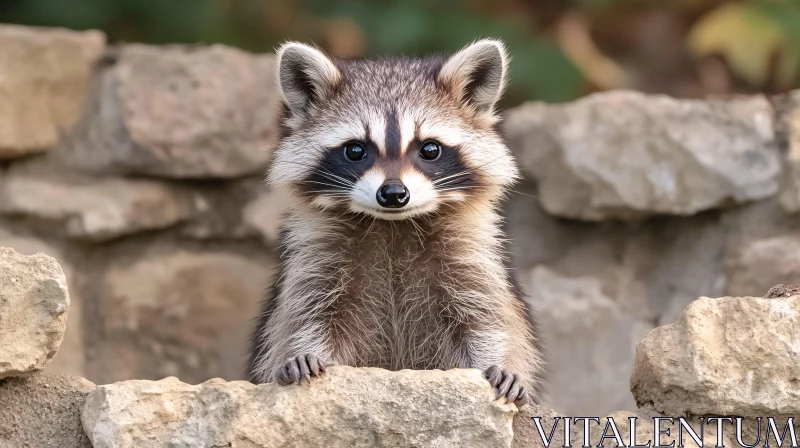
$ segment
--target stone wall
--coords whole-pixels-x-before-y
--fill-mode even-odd
[[[127,45],[107,48],[102,33],[1,26],[0,35],[0,81],[0,244],[27,254],[43,252],[59,259],[72,292],[70,323],[62,349],[49,368],[52,373],[82,376],[101,384],[127,379],[159,379],[173,374],[195,384],[217,376],[231,380],[244,378],[244,361],[250,327],[275,262],[275,242],[283,201],[263,186],[265,168],[277,137],[277,97],[272,80],[273,56],[251,54],[223,46],[166,46]]]
[[[58,259],[70,288],[71,308],[63,344],[47,369],[51,374],[80,376],[100,385],[130,379],[158,380],[171,375],[193,385],[212,378],[242,379],[250,323],[276,260],[275,242],[284,199],[263,186],[262,177],[277,135],[277,96],[272,83],[272,58],[221,46],[107,46],[101,33],[0,26],[0,244],[28,255],[41,251]],[[546,404],[567,415],[599,415],[636,408],[628,385],[637,343],[653,328],[673,322],[696,297],[763,295],[771,285],[800,279],[800,177],[800,92],[773,98],[760,96],[683,100],[625,92],[608,92],[563,105],[526,104],[506,112],[505,133],[526,175],[506,205],[515,267],[540,317],[540,333],[550,355]]]
[[[322,376],[297,385],[285,386],[213,379],[194,386],[170,376],[159,381],[131,380],[97,386],[83,378],[42,373],[63,342],[71,301],[63,270],[53,258],[43,254],[25,256],[7,248],[0,248],[0,446],[17,447],[105,448],[246,446],[251,447],[472,447],[491,448],[544,447],[543,437],[555,437],[555,446],[630,446],[635,433],[630,418],[640,418],[635,442],[642,446],[670,446],[679,435],[678,422],[668,419],[666,438],[649,423],[653,417],[686,418],[705,446],[731,446],[734,435],[740,443],[769,439],[769,425],[763,431],[756,422],[759,417],[771,417],[779,429],[772,429],[775,438],[800,410],[797,380],[800,375],[797,338],[800,319],[800,285],[774,287],[765,298],[745,297],[701,298],[691,303],[675,322],[653,329],[637,346],[630,387],[639,409],[635,412],[613,411],[604,420],[595,415],[594,428],[587,420],[588,430],[577,419],[566,431],[560,413],[538,405],[517,406],[499,399],[480,370],[468,369],[393,372],[376,368],[330,367]],[[729,416],[747,420],[735,427],[731,417],[722,434],[723,445],[715,440],[716,431],[702,428],[699,418]],[[800,422],[796,421],[790,435],[793,444]],[[697,446],[687,433],[686,445]],[[535,419],[541,419],[542,431],[537,430]]]
[[[795,160],[800,152],[800,91],[773,98],[758,96],[686,100],[622,91],[595,94],[566,105],[526,104],[507,112],[504,131],[527,177],[506,207],[515,265],[538,312],[545,344],[549,349],[549,405],[568,415],[593,415],[635,408],[627,376],[634,364],[634,347],[652,328],[671,323],[697,296],[763,296],[772,285],[800,281],[800,234],[798,174]]]

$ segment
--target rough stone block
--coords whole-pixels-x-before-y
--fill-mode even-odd
[[[35,375],[27,378],[10,378],[0,381],[0,446],[11,448],[29,447],[34,448],[92,448],[91,443],[82,426],[80,416],[86,397],[96,386],[83,378],[67,376]]]
[[[321,378],[312,379],[310,384],[282,386],[273,383],[261,385],[213,380],[194,387],[171,377],[160,381],[130,381],[99,387],[88,396],[82,415],[83,425],[95,448],[146,446],[150,448],[181,446],[323,447],[440,447],[477,447],[486,448],[511,446],[514,405],[496,401],[494,391],[479,370],[422,371],[406,370],[395,372],[372,368],[339,367],[333,367]]]
[[[0,159],[11,158],[44,151],[56,145],[62,133],[68,131],[81,115],[94,63],[103,55],[105,47],[105,36],[99,31],[80,32],[63,29],[34,28],[11,25],[0,25]]]
[[[89,114],[69,146],[69,163],[82,168],[104,172],[130,173],[178,178],[231,178],[264,171],[272,149],[277,142],[279,99],[274,80],[272,56],[251,54],[217,44],[209,47],[189,46],[167,46],[161,47],[132,44],[121,47],[116,56],[116,62],[104,69],[96,86]]]
[[[65,275],[68,285],[72,288],[69,292],[69,308],[68,325],[57,353],[45,370],[49,374],[80,376],[85,376],[85,347],[83,334],[82,303],[81,297],[74,287],[77,283],[79,273],[64,257],[63,251],[59,248],[36,237],[16,235],[0,227],[0,247],[10,248],[23,255],[31,255],[42,253],[57,259]]]
[[[0,214],[36,219],[57,223],[67,237],[79,240],[101,242],[144,231],[163,229],[177,224],[190,218],[193,213],[192,195],[186,189],[156,180],[116,178],[100,178],[57,175],[33,175],[25,173],[17,173],[13,171],[0,180]]]
[[[751,296],[760,297],[765,295],[772,286],[783,283],[793,283],[800,280],[800,236],[793,234],[789,234],[750,241],[728,256],[726,263],[726,272],[728,280],[727,295],[742,297]]]
[[[772,105],[762,96],[701,100],[678,99],[625,91],[613,91],[593,95],[565,105],[530,103],[512,110],[507,115],[504,131],[525,172],[538,182],[541,201],[547,211],[557,216],[595,221],[605,219],[633,219],[659,214],[691,215],[704,210],[766,198],[777,192],[780,160],[775,139]]]
[[[56,354],[64,336],[68,310],[70,302],[64,273],[55,259],[43,254],[24,256],[9,248],[0,248],[0,378],[30,374],[42,370]]]
[[[771,416],[776,417],[800,414],[800,390],[797,386],[800,370],[797,330],[800,326],[800,295],[787,298],[726,297],[717,299],[704,297],[693,302],[675,323],[656,328],[637,346],[636,360],[631,380],[631,390],[638,404],[652,406],[654,410],[669,416],[694,415],[733,415],[745,417]]]
[[[778,102],[778,111],[777,124],[779,139],[786,155],[786,166],[781,181],[781,191],[780,198],[781,204],[786,211],[792,213],[800,212],[800,89],[784,95]]]
[[[234,380],[246,378],[246,363],[253,321],[257,314],[273,265],[269,257],[252,252],[249,256],[221,250],[195,251],[169,244],[158,244],[132,256],[127,254],[117,258],[124,251],[103,255],[110,257],[107,269],[97,272],[98,282],[91,288],[98,305],[96,319],[97,325],[87,329],[92,353],[87,368],[89,378],[99,383],[133,379],[158,379],[173,375],[194,384],[216,377]]]
[[[547,392],[546,401],[567,415],[602,415],[609,409],[631,409],[635,406],[627,382],[634,360],[634,346],[653,328],[653,324],[628,314],[622,305],[605,294],[600,280],[590,277],[573,278],[562,276],[543,266],[537,266],[533,271],[528,290],[531,304],[536,310],[540,330],[546,345],[548,369],[544,388]]]

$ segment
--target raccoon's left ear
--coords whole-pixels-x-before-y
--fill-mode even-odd
[[[452,93],[458,100],[475,109],[477,113],[493,115],[495,105],[501,96],[505,86],[507,67],[509,58],[504,45],[501,41],[492,39],[483,39],[469,45],[446,60],[439,72],[437,81]]]

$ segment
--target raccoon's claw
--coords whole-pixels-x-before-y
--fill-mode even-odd
[[[308,354],[306,355],[300,355],[287,359],[286,363],[279,371],[277,377],[277,382],[282,385],[287,385],[295,383],[302,384],[304,381],[310,383],[310,377],[318,377],[327,370],[326,368],[333,364],[319,360],[315,355]]]
[[[514,402],[519,407],[521,407],[529,402],[526,389],[522,384],[519,376],[502,369],[495,365],[488,368],[484,373],[485,376],[489,382],[496,390],[496,399],[504,398],[506,403]]]

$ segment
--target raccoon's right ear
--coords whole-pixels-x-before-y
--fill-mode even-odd
[[[461,102],[476,112],[490,117],[494,117],[494,106],[499,99],[505,87],[509,57],[504,45],[501,41],[493,39],[482,39],[467,46],[446,60],[440,70],[437,77],[438,82],[447,89]]]
[[[287,42],[280,47],[276,54],[277,64],[277,82],[284,101],[294,115],[305,118],[308,112],[309,107],[322,101],[333,91],[341,79],[341,73],[329,58],[319,50],[308,45],[296,42]]]

